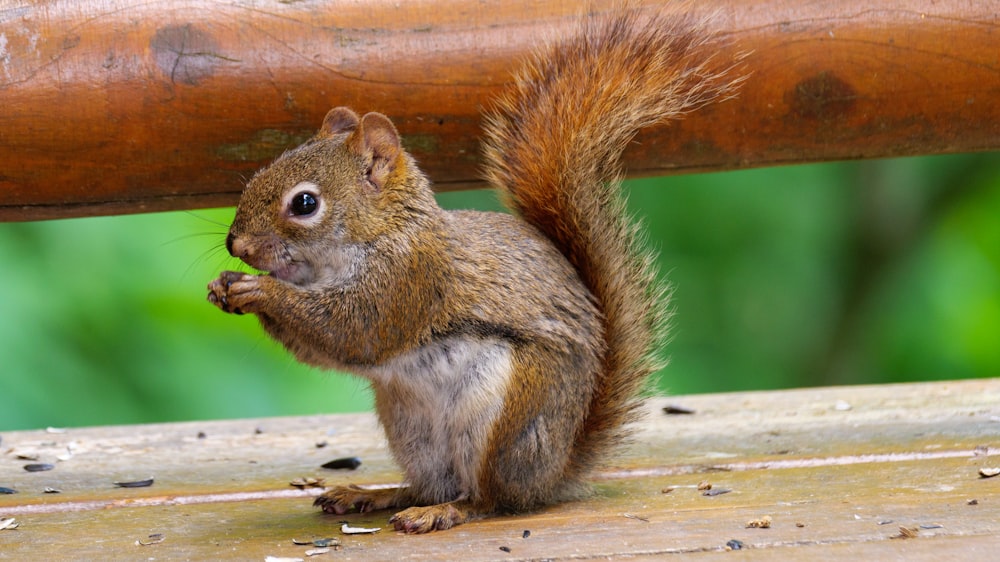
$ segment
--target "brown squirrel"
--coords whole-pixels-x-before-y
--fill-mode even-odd
[[[390,519],[397,530],[416,533],[438,530],[501,512],[518,512],[579,495],[584,477],[625,435],[624,424],[636,415],[639,392],[658,363],[655,355],[667,318],[665,294],[618,192],[621,153],[637,130],[731,95],[737,82],[710,64],[718,43],[700,19],[682,14],[648,16],[637,10],[626,10],[586,24],[573,37],[536,54],[487,116],[484,134],[485,175],[516,214],[443,211],[436,203],[428,180],[401,146],[399,134],[387,117],[376,112],[359,117],[346,107],[330,110],[316,136],[258,172],[244,189],[226,243],[228,251],[265,275],[225,271],[209,285],[208,300],[226,312],[256,314],[266,331],[306,364],[349,371],[371,382],[377,412],[393,455],[405,472],[405,487],[372,490],[347,485],[327,490],[314,502],[330,513],[406,507]]]

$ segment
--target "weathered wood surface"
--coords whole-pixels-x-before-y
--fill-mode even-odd
[[[280,152],[312,135],[328,108],[339,104],[388,113],[398,125],[411,149],[441,190],[477,185],[479,111],[507,80],[517,61],[542,37],[557,37],[573,29],[581,3],[479,0],[330,2],[176,0],[162,3],[133,0],[14,0],[0,10],[0,221],[232,205],[246,177]],[[677,125],[644,133],[626,154],[631,173],[640,175],[854,158],[1000,149],[1000,0],[839,0],[706,0],[693,3],[696,11],[718,11],[710,26],[733,40],[718,60],[745,52],[748,78],[738,100],[704,109]],[[618,2],[596,0],[595,12]]]
[[[743,541],[740,559],[865,560],[991,560],[1000,546],[1000,478],[980,478],[980,468],[1000,466],[1000,378],[971,381],[687,396],[653,400],[635,442],[595,478],[596,494],[591,499],[547,508],[537,513],[491,519],[426,536],[405,536],[386,530],[373,535],[341,536],[338,522],[384,527],[390,512],[331,517],[310,506],[314,490],[298,491],[287,483],[304,476],[324,477],[328,483],[384,484],[399,480],[372,415],[351,415],[75,429],[57,435],[42,431],[3,433],[0,485],[18,490],[18,494],[0,496],[0,519],[15,517],[19,528],[0,531],[0,559],[170,559],[224,559],[263,560],[266,556],[303,557],[310,547],[293,545],[292,539],[340,538],[342,548],[314,559],[362,560],[451,559],[592,559],[618,555],[649,559],[685,552],[699,559],[738,555],[724,550],[728,540]],[[319,464],[344,455],[360,455],[364,465],[352,472],[322,470]],[[17,454],[33,454],[57,466],[49,472],[26,473]],[[115,489],[111,482],[156,477],[152,488]],[[702,480],[732,492],[706,498],[695,488]],[[696,410],[692,415],[663,415],[664,404],[678,404]],[[771,516],[771,529],[746,528],[747,521]],[[146,547],[135,544],[161,533],[164,541]],[[916,538],[897,538],[901,527],[916,529]],[[42,494],[46,486],[62,490],[60,494]],[[73,457],[58,462],[69,446]]]

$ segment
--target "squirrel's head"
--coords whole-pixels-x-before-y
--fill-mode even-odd
[[[304,144],[284,154],[253,177],[242,194],[226,243],[229,253],[257,269],[289,282],[304,285],[321,280],[346,282],[358,272],[358,264],[371,243],[381,236],[399,229],[407,214],[433,200],[427,182],[401,146],[399,134],[388,118],[378,113],[369,113],[360,118],[350,109],[337,107],[327,114],[318,133]]]

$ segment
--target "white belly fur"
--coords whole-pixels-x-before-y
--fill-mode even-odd
[[[465,335],[448,338],[397,357],[387,364],[365,373],[373,380],[382,421],[392,450],[403,466],[412,491],[425,501],[438,502],[450,501],[463,497],[476,497],[478,490],[478,472],[484,449],[503,405],[511,369],[511,351],[509,343],[502,340],[477,338]]]

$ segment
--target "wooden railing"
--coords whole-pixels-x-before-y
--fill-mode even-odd
[[[312,135],[328,108],[338,105],[385,112],[395,120],[411,150],[441,190],[477,186],[479,114],[521,59],[541,38],[554,38],[570,31],[581,16],[580,2],[477,1],[270,2],[40,0],[9,3],[0,12],[0,199],[0,219],[7,221],[232,205],[247,176],[281,152]],[[720,59],[743,53],[748,78],[737,99],[704,109],[677,124],[644,132],[626,154],[630,173],[642,175],[858,158],[1000,149],[1000,2],[945,0],[707,0],[692,3],[691,10],[715,14],[710,27],[731,39]],[[601,12],[618,3],[596,0],[592,11]]]

